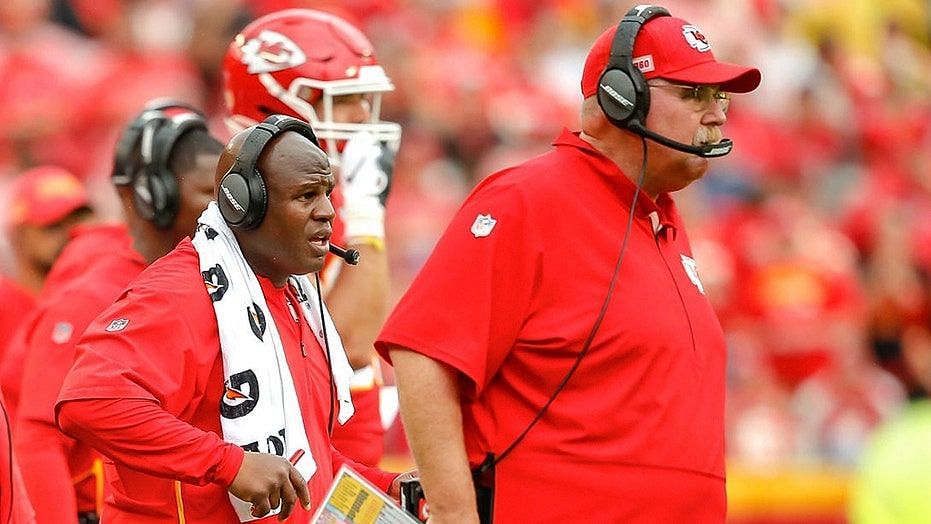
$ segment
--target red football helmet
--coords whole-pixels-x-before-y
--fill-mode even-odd
[[[289,9],[267,15],[252,22],[230,43],[223,63],[224,93],[228,113],[227,124],[235,132],[261,121],[270,114],[279,113],[301,118],[311,124],[333,162],[338,163],[340,150],[345,141],[357,131],[366,130],[396,151],[400,141],[401,129],[398,124],[380,120],[381,94],[393,90],[394,86],[376,59],[372,44],[359,30],[344,20],[331,14],[307,9]],[[334,97],[364,93],[370,100],[370,119],[363,123],[333,122]]]

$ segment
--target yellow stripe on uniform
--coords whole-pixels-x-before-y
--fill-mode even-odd
[[[90,468],[86,471],[73,477],[72,481],[75,486],[92,477],[94,478],[95,492],[95,511],[98,516],[102,514],[104,500],[105,478],[103,463],[100,458],[95,458]]]
[[[100,458],[95,458],[93,464],[92,468],[95,479],[95,507],[98,517],[102,515],[104,499],[105,483],[105,476],[103,462]]]
[[[185,524],[186,521],[184,513],[184,507],[182,497],[181,489],[181,485],[180,481],[175,481],[174,484],[176,501],[178,513],[178,520],[179,524]]]

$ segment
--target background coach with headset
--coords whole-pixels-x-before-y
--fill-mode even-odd
[[[92,445],[113,460],[120,480],[103,515],[107,523],[170,522],[227,523],[253,520],[271,513],[295,522],[309,522],[311,503],[315,508],[323,498],[340,463],[348,463],[382,489],[397,494],[397,475],[352,464],[331,448],[329,436],[335,422],[343,423],[352,413],[348,384],[352,371],[320,297],[305,275],[320,271],[328,248],[334,210],[328,198],[335,182],[326,157],[308,124],[289,117],[275,116],[234,136],[220,157],[216,172],[218,195],[199,218],[196,233],[150,267],[88,328],[78,345],[77,357],[58,398],[58,421],[62,429]]]
[[[551,152],[486,178],[464,203],[414,283],[389,318],[375,348],[395,364],[402,416],[430,509],[430,523],[506,522],[722,522],[726,515],[723,429],[725,348],[722,330],[704,292],[683,225],[669,193],[684,188],[707,172],[708,158],[729,153],[732,144],[721,136],[731,92],[750,92],[761,82],[758,69],[717,62],[701,30],[656,6],[639,6],[597,39],[586,60],[582,80],[581,133],[563,132]]]
[[[99,455],[89,446],[62,433],[54,423],[54,406],[62,383],[74,357],[75,344],[90,322],[119,296],[123,289],[149,264],[164,255],[195,228],[197,218],[212,198],[215,166],[223,145],[208,134],[205,117],[190,106],[167,100],[150,102],[124,130],[116,149],[112,180],[125,208],[126,224],[105,223],[79,226],[51,272],[61,277],[54,288],[45,289],[32,319],[15,338],[26,346],[23,379],[30,392],[21,398],[15,435],[16,449],[28,491],[34,503],[37,523],[96,522],[101,511],[105,483]]]

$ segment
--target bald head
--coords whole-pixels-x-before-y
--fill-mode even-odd
[[[240,152],[247,136],[252,128],[248,128],[239,132],[228,142],[220,156],[217,165],[215,175],[215,187],[219,187],[219,183],[232,166]]]
[[[298,158],[309,154],[309,158],[314,158],[316,164],[324,160],[326,172],[329,172],[329,162],[324,152],[317,146],[298,132],[284,131],[270,140],[258,153],[258,158],[254,165],[266,178],[270,175],[265,168],[269,164],[274,165],[274,161],[268,162],[269,157],[283,155],[288,158],[295,154]],[[219,183],[232,167],[242,152],[247,138],[256,127],[252,126],[241,131],[232,137],[224,149],[218,161],[215,176],[215,186],[219,187]],[[279,146],[284,141],[284,145],[279,152]],[[248,160],[244,156],[241,160]]]
[[[221,193],[217,197],[223,212],[223,206],[228,205],[224,215],[228,221],[239,212],[255,218],[253,227],[241,226],[234,230],[244,255],[257,274],[271,278],[276,283],[283,283],[289,274],[303,274],[319,271],[327,252],[326,245],[332,230],[331,223],[335,213],[329,200],[329,194],[335,184],[326,153],[298,131],[286,130],[273,137],[262,148],[255,138],[268,138],[263,132],[250,128],[234,135],[219,158],[216,174],[217,186]],[[221,182],[231,169],[248,172],[253,165],[264,184],[245,188],[240,184],[237,189],[228,181]],[[263,210],[258,212],[252,209],[255,196],[250,194],[263,188],[265,193]],[[252,173],[240,173],[246,178],[253,178]]]

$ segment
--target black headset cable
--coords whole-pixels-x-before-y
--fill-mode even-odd
[[[624,236],[617,261],[612,275],[606,295],[596,319],[582,348],[571,367],[555,389],[548,400],[540,409],[528,425],[509,446],[496,457],[492,454],[488,454],[486,459],[479,467],[477,473],[481,475],[493,467],[511,453],[516,446],[521,442],[547,411],[549,407],[563,389],[579,367],[583,358],[587,354],[596,335],[599,330],[611,301],[622,264],[627,249],[639,195],[643,186],[647,164],[647,147],[646,138],[641,136],[643,151],[643,159],[626,226]]]

